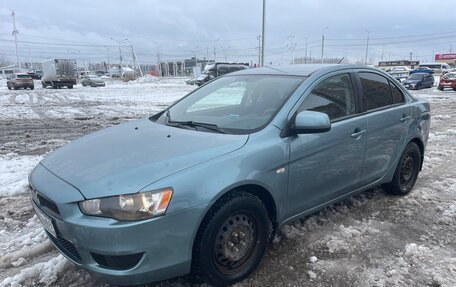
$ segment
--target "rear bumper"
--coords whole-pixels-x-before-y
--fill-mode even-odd
[[[438,88],[441,89],[448,88],[455,89],[456,87],[456,83],[447,84],[441,83],[439,83]]]
[[[11,87],[24,88],[34,87],[34,83],[32,82],[15,82],[10,85]]]

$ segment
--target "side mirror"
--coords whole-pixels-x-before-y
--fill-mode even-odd
[[[324,113],[312,111],[303,111],[299,113],[295,116],[294,123],[291,128],[294,132],[298,134],[313,133],[321,133],[329,131],[331,128],[331,124],[328,115]]]

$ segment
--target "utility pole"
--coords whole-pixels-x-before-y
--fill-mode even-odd
[[[265,18],[266,0],[263,0],[263,9],[262,26],[261,45],[261,62],[260,64],[262,68],[264,65],[264,50],[265,32]]]
[[[305,52],[304,63],[307,64],[307,53],[308,43],[308,39],[306,36],[305,41]]]
[[[368,58],[368,54],[369,40],[370,31],[368,30],[366,30],[367,34],[366,50],[365,61],[365,65],[367,65]]]
[[[160,54],[158,50],[157,52],[157,73],[161,76],[162,76],[161,69],[161,65]]]
[[[16,64],[18,69],[20,69],[20,65],[18,52],[17,37],[18,32],[16,28],[15,17],[15,13],[13,9],[11,15],[13,19],[13,30],[12,35],[13,33],[15,43],[16,57]]]
[[[217,39],[215,40],[214,41],[213,53],[214,57],[214,64],[216,61],[216,42],[220,40],[218,39]]]
[[[119,55],[119,65],[120,69],[119,72],[122,77],[122,70],[121,72],[122,64],[122,60],[121,43],[122,43],[126,41],[128,41],[128,39],[126,38],[122,40],[117,40],[111,37],[110,39],[118,43]]]
[[[410,52],[410,63],[412,61],[413,57],[413,52]]]
[[[262,65],[261,64],[261,35],[258,35],[257,38],[259,42],[258,43],[258,66]]]
[[[293,44],[294,35],[289,35],[290,36],[286,37],[290,39],[289,49],[291,50],[292,61],[290,62],[293,64],[295,64],[294,57],[294,42]]]
[[[327,27],[323,28],[322,33],[322,41],[321,56],[321,64],[323,64],[324,50],[324,32],[328,27],[329,29],[329,26],[325,26]]]
[[[109,68],[110,64],[109,51],[109,46],[105,46],[107,54],[107,59],[106,72],[109,72],[110,66]]]

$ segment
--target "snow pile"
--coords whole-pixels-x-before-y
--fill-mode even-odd
[[[133,81],[129,82],[130,83],[146,83],[157,82],[159,79],[156,77],[152,76],[148,74],[147,74],[143,76],[138,78]]]
[[[31,171],[42,158],[44,156],[20,156],[16,154],[11,154],[0,155],[0,196],[6,196],[21,193],[27,192],[28,188],[28,176]]]
[[[30,286],[34,285],[47,286],[53,286],[57,280],[60,274],[67,269],[70,265],[69,261],[65,259],[64,255],[59,255],[56,257],[52,258],[48,261],[38,263],[31,267],[23,269],[19,273],[12,277],[8,277],[1,282],[0,286],[10,287],[23,286]],[[38,281],[41,284],[34,284]]]
[[[372,227],[372,221],[371,220],[361,223],[357,222],[355,226],[348,226],[340,225],[337,231],[332,234],[325,236],[324,241],[329,253],[335,253],[343,251],[350,251],[354,249],[360,247],[356,245],[362,245],[366,240],[369,241],[371,237],[375,234],[379,232],[379,230]]]

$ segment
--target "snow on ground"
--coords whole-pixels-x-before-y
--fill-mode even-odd
[[[28,191],[28,175],[31,171],[34,166],[42,159],[42,156],[19,156],[16,154],[11,154],[0,155],[0,197],[7,196],[19,193],[24,193]]]
[[[456,171],[454,167],[456,156],[456,93],[452,91],[441,92],[434,88],[411,92],[417,97],[427,99],[431,104],[432,121],[430,135],[423,168],[413,192],[405,197],[390,196],[380,188],[368,191],[283,227],[279,232],[259,266],[246,280],[234,285],[238,287],[256,286],[456,286]],[[56,251],[46,236],[29,203],[27,175],[40,159],[51,151],[76,138],[95,130],[155,113],[195,88],[185,84],[185,79],[144,78],[126,83],[109,79],[105,88],[96,88],[77,86],[73,89],[42,89],[36,81],[34,91],[8,91],[0,80],[0,286],[110,286],[72,264]],[[157,283],[155,286],[195,286],[185,277]]]

